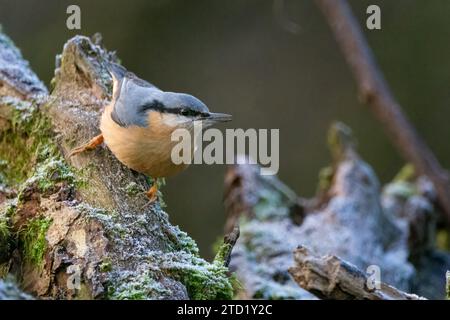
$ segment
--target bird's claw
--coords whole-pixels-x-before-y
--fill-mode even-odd
[[[101,134],[91,139],[90,141],[83,145],[72,149],[68,156],[68,158],[70,158],[75,155],[76,155],[85,151],[89,151],[93,150],[104,141],[103,135]]]
[[[157,201],[158,197],[157,195],[158,189],[155,183],[149,190],[145,192],[145,194],[149,200],[141,209],[144,209],[149,206],[153,204]]]
[[[156,201],[158,197],[157,196],[158,189],[155,183],[146,193],[146,195],[149,199],[149,202],[152,203]]]

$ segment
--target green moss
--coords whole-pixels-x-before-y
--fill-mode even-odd
[[[220,250],[223,244],[223,236],[218,236],[215,240],[211,246],[211,250],[215,257],[217,254]]]
[[[143,193],[144,191],[140,185],[135,182],[130,182],[125,188],[127,195],[132,196],[134,196]]]
[[[18,187],[26,180],[25,186],[35,183],[40,192],[48,192],[58,182],[65,181],[71,184],[75,184],[75,178],[71,170],[62,159],[58,150],[52,139],[53,135],[51,129],[50,122],[46,116],[33,104],[12,98],[7,99],[3,98],[0,102],[3,112],[10,112],[10,127],[6,130],[2,131],[0,135],[0,157],[3,161],[0,167],[0,171],[7,185]]]
[[[415,184],[405,181],[397,181],[389,184],[384,187],[383,193],[386,195],[394,196],[405,200],[409,198],[414,195],[418,194],[417,186]]]
[[[195,256],[199,256],[199,250],[197,245],[195,241],[185,232],[181,230],[180,230],[178,226],[175,226],[171,229],[174,233],[174,239],[176,240],[174,246],[173,250],[181,250],[191,254]]]
[[[228,262],[226,260],[229,255],[230,255],[233,248],[231,244],[225,243],[224,244],[223,239],[220,244],[215,243],[216,247],[215,250],[216,254],[214,259],[213,264],[224,265]],[[228,279],[231,285],[232,289],[233,295],[243,289],[243,285],[242,284],[238,279],[235,273],[230,273],[232,274],[228,276]]]
[[[17,209],[17,201],[15,200],[6,205],[6,206],[2,208],[2,212],[0,214],[1,215],[5,216],[3,217],[11,218],[15,213]]]
[[[414,179],[416,175],[415,174],[415,169],[413,165],[411,164],[406,164],[406,165],[402,167],[402,168],[396,176],[394,177],[393,181],[396,182],[402,181],[407,182],[412,182]]]
[[[411,196],[418,195],[419,191],[415,182],[416,175],[415,174],[415,170],[413,166],[409,164],[404,166],[394,178],[392,182],[388,184],[384,187],[383,192],[386,195],[393,196],[405,200],[411,197]]]
[[[37,217],[28,221],[26,225],[19,232],[19,238],[22,249],[23,254],[25,261],[26,261],[42,268],[42,264],[47,246],[46,233],[51,224],[51,219],[43,217]]]
[[[222,264],[222,265],[226,263],[225,259],[230,255],[232,248],[231,244],[225,243],[224,244],[222,240],[222,244],[219,247],[216,254],[214,259],[214,263]]]
[[[36,182],[38,187],[39,191],[44,193],[50,190],[54,187],[56,183],[64,181],[72,185],[74,184],[75,178],[72,172],[63,160],[58,157],[51,157],[46,160],[41,164],[37,168],[35,173],[28,182]]]
[[[186,287],[190,298],[196,300],[211,300],[216,299],[220,300],[227,299],[232,299],[234,295],[234,290],[228,276],[228,268],[224,267],[223,264],[217,263],[210,263],[205,262],[192,266],[186,265],[186,268],[179,268],[176,272],[181,281]]]
[[[15,187],[19,189],[19,202],[21,198],[21,191],[32,185],[42,192],[52,191],[52,188],[59,182],[65,181],[74,186],[78,183],[75,178],[71,168],[63,160],[57,147],[53,141],[53,135],[49,119],[34,104],[16,99],[12,98],[2,98],[0,101],[0,114],[3,114],[9,121],[10,125],[0,133],[0,159],[2,159],[0,167],[0,174],[4,179],[7,185]]]
[[[231,282],[229,278],[229,270],[224,265],[220,258],[216,259],[213,263],[209,263],[196,255],[185,252],[175,252],[167,253],[155,252],[150,259],[151,265],[159,265],[164,273],[168,273],[172,277],[185,285],[190,299],[199,300],[232,299],[234,294],[234,290]]]
[[[10,267],[10,262],[8,261],[4,263],[0,263],[0,279],[4,279],[9,273]]]
[[[333,173],[334,174],[333,168],[328,166],[321,169],[319,173],[319,177],[318,188],[317,192],[320,193],[327,191],[331,186],[332,184]]]
[[[101,272],[110,272],[112,269],[112,263],[110,259],[105,259],[100,263],[99,268]]]
[[[1,169],[7,184],[11,186],[17,186],[28,178],[33,171],[35,164],[50,153],[56,154],[56,147],[48,148],[52,145],[51,140],[50,123],[46,117],[42,115],[34,104],[11,98],[3,98],[0,102],[2,113],[9,113],[10,125],[8,128],[0,133],[0,158],[3,162]]]
[[[10,236],[10,231],[8,222],[7,218],[0,215],[0,242],[1,244],[2,240],[8,239]]]
[[[74,182],[75,187],[80,190],[81,189],[85,189],[89,186],[89,182],[91,178],[92,173],[92,169],[96,166],[92,163],[90,163],[85,166],[79,169],[74,168],[70,167],[76,177],[76,179]]]
[[[0,263],[5,261],[8,258],[10,250],[11,230],[10,232],[9,220],[6,216],[0,213]]]
[[[441,229],[437,231],[436,238],[436,247],[442,250],[449,251],[450,251],[450,231],[449,231],[446,229]]]
[[[140,274],[135,274],[131,273],[118,275],[121,277],[119,284],[116,288],[112,285],[108,285],[107,295],[107,299],[114,300],[145,300],[152,296],[156,299],[163,299],[169,295],[170,293],[160,282],[155,280],[157,277],[151,270],[147,270]]]

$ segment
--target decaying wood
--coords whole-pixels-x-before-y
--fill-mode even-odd
[[[97,134],[100,112],[110,98],[112,83],[106,67],[110,61],[116,61],[116,56],[86,37],[76,36],[68,41],[58,59],[50,95],[28,66],[10,40],[0,33],[0,136],[3,142],[0,151],[0,158],[6,158],[0,171],[6,178],[1,182],[3,195],[0,202],[0,249],[3,243],[8,245],[0,262],[0,277],[10,272],[18,279],[21,288],[39,298],[130,299],[199,299],[230,298],[233,292],[225,262],[218,257],[212,264],[201,259],[195,242],[176,226],[172,226],[160,202],[148,206],[145,194],[149,184],[145,177],[126,168],[105,147],[70,158],[66,157],[69,151]],[[222,251],[229,252],[233,245],[229,242]],[[28,157],[23,161],[14,161],[18,157]],[[17,177],[11,176],[11,172],[17,172]]]
[[[233,251],[230,267],[235,271],[243,286],[241,297],[254,298],[281,298],[308,299],[314,297],[298,286],[289,274],[288,269],[294,265],[293,252],[299,246],[306,246],[317,256],[334,255],[365,272],[370,265],[377,265],[381,271],[381,281],[406,292],[410,292],[429,298],[444,298],[444,273],[450,262],[450,256],[437,250],[434,244],[436,223],[434,203],[435,192],[431,183],[423,177],[416,180],[410,177],[397,180],[381,189],[377,178],[371,167],[358,156],[350,129],[342,124],[335,124],[330,131],[329,141],[333,157],[333,166],[322,170],[319,193],[312,206],[306,206],[275,177],[259,175],[259,167],[247,165],[237,165],[229,168],[226,178],[226,205],[232,221],[240,221],[241,235]],[[301,213],[302,222],[295,221],[293,211]]]
[[[427,176],[434,184],[445,219],[450,225],[450,179],[447,171],[443,169],[435,155],[419,135],[412,124],[402,110],[401,106],[395,99],[389,87],[375,61],[374,56],[348,3],[344,0],[316,0],[317,5],[323,13],[348,63],[356,81],[362,101],[367,104],[386,130],[393,143],[407,161],[412,163],[419,174]]]
[[[335,256],[326,256],[320,257],[315,255],[305,247],[300,246],[295,250],[294,255],[295,265],[288,270],[298,284],[303,288],[313,293],[317,296],[323,299],[354,300],[415,300],[422,299],[416,295],[406,293],[382,282],[371,281],[366,274],[355,266]]]

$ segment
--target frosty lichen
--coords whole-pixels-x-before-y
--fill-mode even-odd
[[[44,193],[50,190],[58,182],[64,181],[71,184],[76,180],[72,172],[62,159],[55,157],[51,157],[46,160],[36,168],[35,174],[26,181],[26,185],[36,184],[40,192]]]
[[[112,280],[108,287],[108,299],[147,299],[150,297],[157,299],[162,299],[167,297],[170,293],[160,282],[155,280],[168,275],[174,279],[178,280],[184,284],[190,298],[198,300],[211,299],[231,299],[233,296],[233,287],[228,275],[228,269],[220,262],[209,263],[202,259],[185,252],[176,252],[166,253],[155,251],[148,253],[147,262],[143,262],[136,271],[128,271],[112,272],[111,277]]]
[[[33,186],[38,191],[44,193],[48,191],[58,182],[62,181],[73,182],[74,178],[68,167],[60,157],[57,148],[51,140],[52,136],[49,121],[37,108],[35,104],[9,97],[3,97],[0,102],[0,106],[4,115],[8,113],[9,127],[3,128],[0,134],[0,157],[3,161],[2,174],[7,185],[15,187],[18,191],[17,201],[12,201],[4,207],[4,216],[8,218],[13,217],[24,196],[24,191]],[[18,236],[23,249],[22,253],[26,261],[30,262],[36,265],[41,265],[46,247],[45,234],[50,224],[49,219],[37,217],[28,221],[19,231]]]
[[[21,198],[21,191],[31,186],[36,187],[39,192],[45,193],[50,190],[59,182],[63,181],[74,187],[76,180],[72,171],[61,157],[57,148],[53,141],[53,135],[50,126],[50,121],[34,104],[8,97],[4,98],[0,101],[0,108],[5,112],[9,112],[10,126],[4,130],[0,132],[0,158],[3,164],[0,168],[1,172],[6,184],[19,189],[19,201]]]
[[[140,193],[144,192],[143,188],[138,184],[135,182],[131,182],[128,184],[127,185],[125,190],[126,192],[129,196],[134,196]]]
[[[0,243],[5,239],[6,239],[10,236],[10,232],[8,223],[7,218],[2,215],[0,215]]]
[[[3,71],[0,74],[0,80],[4,80],[8,85],[12,87],[10,91],[25,93],[42,94],[46,94],[47,90],[43,84],[31,70],[27,61],[23,59],[20,50],[15,46],[10,38],[0,31],[0,69]]]
[[[84,204],[80,204],[75,207],[84,214],[87,218],[99,220],[105,226],[105,230],[111,243],[120,246],[126,246],[131,242],[135,246],[133,252],[127,252],[125,256],[134,257],[139,256],[140,263],[136,270],[123,269],[114,258],[98,265],[102,272],[109,272],[108,279],[107,299],[160,299],[166,298],[171,294],[158,280],[165,275],[184,284],[191,299],[220,299],[233,298],[233,287],[228,274],[228,268],[225,267],[220,255],[215,259],[213,263],[209,263],[199,257],[199,250],[194,240],[176,226],[171,226],[165,221],[167,229],[161,235],[169,235],[172,243],[171,252],[154,251],[131,236],[135,229],[145,229],[148,225],[148,216],[144,215],[134,216],[132,225],[126,226],[120,220],[120,216],[112,212],[94,208]]]
[[[170,292],[156,280],[155,282],[155,273],[148,269],[141,272],[123,271],[115,274],[117,286],[109,285],[108,290],[107,298],[113,300],[146,300],[150,296],[156,299],[164,299]]]
[[[167,272],[175,278],[181,281],[186,287],[188,294],[191,299],[201,300],[208,299],[231,299],[233,296],[233,289],[228,274],[228,268],[223,265],[220,261],[209,263],[197,256],[184,252],[172,252],[168,253],[156,252],[152,252],[148,258],[152,266],[158,266],[159,269]]]

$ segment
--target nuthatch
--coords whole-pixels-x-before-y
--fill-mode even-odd
[[[171,158],[172,147],[177,143],[171,140],[172,131],[181,128],[188,129],[192,134],[194,127],[194,121],[202,121],[203,127],[207,127],[217,123],[231,120],[231,115],[210,112],[204,103],[190,95],[182,93],[166,92],[143,80],[117,64],[110,64],[109,69],[113,79],[113,93],[111,102],[106,106],[102,114],[100,125],[101,134],[95,137],[85,144],[72,150],[69,157],[87,150],[92,150],[104,142],[116,157],[128,167],[138,172],[151,176],[154,180],[153,186],[146,193],[152,203],[156,199],[157,189],[156,178],[171,176],[185,169],[188,164],[174,164]]]

